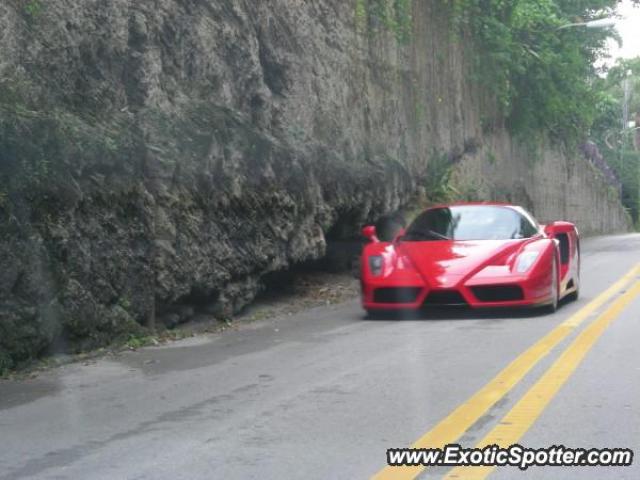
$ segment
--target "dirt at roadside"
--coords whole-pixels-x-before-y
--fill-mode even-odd
[[[360,289],[358,280],[349,272],[337,273],[315,271],[307,273],[298,273],[284,281],[268,289],[262,294],[257,297],[253,303],[231,319],[225,324],[209,316],[199,315],[192,321],[176,328],[174,332],[179,336],[188,336],[203,333],[213,333],[230,328],[242,328],[243,324],[264,320],[280,316],[292,315],[308,309],[324,305],[331,305],[341,303],[358,297]]]
[[[359,282],[349,273],[316,272],[297,275],[295,281],[281,292],[268,292],[257,299],[253,305],[236,317],[239,321],[252,320],[296,313],[309,308],[340,303],[355,298],[359,295]]]

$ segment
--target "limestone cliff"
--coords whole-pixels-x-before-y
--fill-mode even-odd
[[[402,39],[369,11],[363,0],[3,0],[0,11],[0,367],[54,348],[84,348],[130,332],[153,318],[185,317],[194,305],[225,316],[252,301],[264,275],[325,254],[326,238],[353,235],[363,223],[407,204],[428,182],[433,159],[445,157],[456,166],[456,181],[477,198],[501,198],[523,203],[542,217],[574,220],[589,233],[626,230],[629,222],[618,201],[592,167],[581,158],[547,149],[537,160],[512,141],[493,114],[492,104],[469,72],[471,48],[451,33],[446,10],[436,1],[413,2],[409,36]]]

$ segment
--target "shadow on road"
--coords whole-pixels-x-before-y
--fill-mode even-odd
[[[437,321],[468,320],[489,319],[493,320],[523,318],[545,317],[549,313],[543,308],[496,308],[476,309],[464,306],[452,306],[450,307],[430,307],[415,311],[384,311],[367,314],[362,319],[366,321],[409,321],[424,320]],[[560,303],[560,307],[569,302],[564,300]]]

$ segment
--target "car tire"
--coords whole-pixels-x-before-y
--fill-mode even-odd
[[[370,320],[392,320],[397,319],[397,312],[392,310],[367,309],[366,310],[367,315],[366,318]]]
[[[567,295],[566,297],[569,302],[574,302],[578,300],[579,298],[579,285],[577,289],[576,287],[576,290]]]

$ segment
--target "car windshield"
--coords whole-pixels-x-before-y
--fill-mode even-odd
[[[403,237],[403,241],[472,240],[501,240],[529,238],[538,232],[537,226],[527,215],[509,207],[478,205],[470,205],[431,209],[421,214],[411,225]]]

